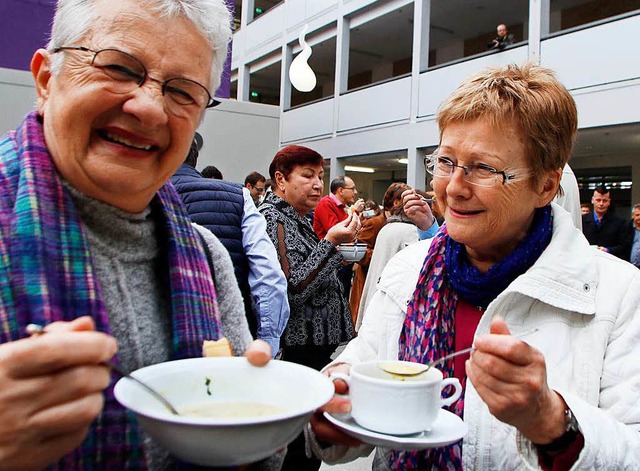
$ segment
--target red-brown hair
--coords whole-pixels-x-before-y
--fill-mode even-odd
[[[269,169],[270,178],[275,181],[275,174],[278,170],[287,179],[295,167],[306,165],[324,165],[324,159],[320,154],[313,150],[304,146],[290,145],[278,151],[271,162]]]

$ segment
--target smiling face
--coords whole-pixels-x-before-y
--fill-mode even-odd
[[[184,161],[204,110],[198,108],[184,117],[169,112],[159,84],[148,79],[143,86],[125,94],[116,94],[106,90],[104,73],[90,65],[92,53],[66,50],[62,69],[56,76],[50,72],[51,54],[39,49],[32,61],[32,71],[36,80],[38,99],[38,112],[43,117],[46,142],[57,170],[73,186],[84,194],[130,212],[139,212],[147,206],[156,192]],[[121,0],[114,2],[100,0],[95,3],[95,23],[91,31],[77,43],[64,46],[84,46],[94,50],[116,48],[134,56],[145,66],[149,75],[162,81],[175,77],[189,78],[206,86],[210,84],[213,53],[207,39],[185,18],[159,18],[135,0]]]
[[[281,172],[277,171],[275,175],[277,188],[275,193],[289,203],[300,215],[304,215],[315,208],[322,197],[324,171],[322,165],[299,165],[294,168],[286,179]]]
[[[439,154],[445,156],[458,165],[483,164],[517,175],[514,180],[502,185],[502,179],[493,187],[482,187],[468,183],[463,178],[464,170],[456,168],[450,177],[435,177],[432,183],[440,209],[445,219],[449,234],[452,238],[465,246],[471,262],[483,272],[510,253],[526,235],[532,221],[535,209],[546,205],[553,199],[560,181],[561,169],[546,172],[544,178],[536,179],[526,176],[529,171],[524,138],[516,127],[508,122],[503,122],[498,130],[483,119],[465,122],[452,122],[442,132]]]

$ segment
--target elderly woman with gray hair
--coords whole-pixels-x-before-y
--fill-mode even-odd
[[[442,469],[636,469],[640,460],[640,272],[628,263],[592,247],[572,222],[571,216],[552,201],[558,191],[563,168],[571,154],[577,129],[577,110],[573,98],[548,69],[530,63],[523,66],[487,69],[467,79],[441,106],[437,118],[440,131],[440,147],[424,160],[446,223],[434,238],[411,245],[391,260],[385,268],[358,335],[326,370],[348,372],[351,366],[367,360],[405,360],[427,364],[450,353],[474,346],[474,352],[445,361],[440,367],[446,376],[456,376],[465,387],[464,395],[450,407],[470,428],[463,440],[448,446],[416,451],[378,449],[374,463],[375,470]],[[315,451],[328,459],[349,459],[364,450],[355,448],[323,449],[318,443],[334,442],[353,445],[353,440],[318,413],[311,426],[321,441],[314,444]],[[333,413],[350,409],[350,401],[337,395],[324,409]],[[347,385],[337,379],[336,390],[344,393]]]
[[[167,360],[201,356],[203,340],[227,336],[236,354],[245,352],[256,365],[269,361],[268,345],[252,343],[229,256],[216,238],[204,228],[193,227],[173,187],[165,183],[183,161],[205,109],[216,105],[210,93],[218,86],[230,36],[230,15],[223,0],[58,0],[49,47],[35,51],[31,64],[37,92],[37,110],[0,141],[0,239],[3,248],[0,270],[0,469],[40,469],[50,465],[58,469],[168,469],[174,461],[142,433],[133,415],[115,401],[112,389],[117,378],[103,362],[111,358],[128,371]],[[47,335],[24,339],[28,323],[46,325]]]

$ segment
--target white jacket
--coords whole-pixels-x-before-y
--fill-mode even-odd
[[[617,258],[593,248],[573,225],[569,215],[553,204],[553,240],[534,265],[516,280],[489,305],[478,326],[476,335],[487,334],[492,316],[498,315],[505,319],[512,332],[545,354],[549,386],[560,393],[576,417],[586,443],[573,469],[640,469],[640,270]],[[398,358],[398,341],[407,308],[430,243],[426,240],[410,246],[395,256],[385,268],[358,335],[334,362],[356,363],[369,360]],[[535,447],[514,428],[499,421],[491,415],[470,382],[466,383],[464,417],[470,431],[463,441],[463,464],[465,469],[491,470],[539,469]]]

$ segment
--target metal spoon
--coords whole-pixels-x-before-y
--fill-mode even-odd
[[[159,401],[174,415],[180,415],[178,411],[173,406],[163,395],[143,381],[126,372],[118,365],[109,360],[108,360],[103,363],[122,377],[133,381],[152,395]],[[36,324],[30,324],[26,326],[25,331],[29,336],[38,336],[46,333],[43,326]]]
[[[475,345],[452,353],[430,362],[427,364],[414,363],[410,365],[406,363],[388,362],[379,364],[380,369],[391,374],[399,376],[416,376],[427,371],[432,367],[449,359],[475,350]],[[537,328],[527,334],[538,332]],[[516,338],[520,338],[520,336],[513,336]]]
[[[457,351],[430,362],[427,364],[421,364],[415,363],[410,365],[405,363],[388,362],[379,364],[380,369],[391,374],[399,376],[416,376],[425,372],[436,365],[456,356],[464,354],[475,350],[474,345],[472,347]]]

